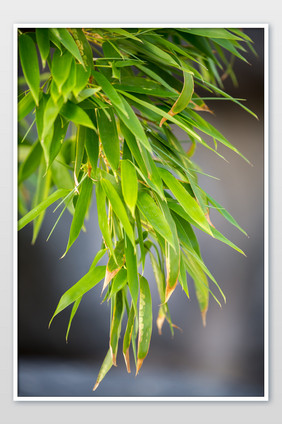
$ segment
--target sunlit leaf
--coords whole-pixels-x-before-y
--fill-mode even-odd
[[[40,77],[39,67],[37,53],[35,45],[31,37],[27,34],[22,34],[19,38],[19,53],[22,67],[25,78],[28,85],[30,89],[35,102],[38,107],[39,101]]]

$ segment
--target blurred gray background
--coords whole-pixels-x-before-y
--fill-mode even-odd
[[[90,291],[83,299],[72,324],[68,344],[64,343],[70,308],[55,318],[49,331],[48,324],[61,295],[84,275],[100,246],[101,235],[97,225],[95,197],[93,203],[89,220],[86,224],[87,233],[82,233],[63,260],[59,259],[65,250],[71,218],[65,214],[47,244],[46,239],[56,219],[51,212],[47,213],[41,233],[35,246],[31,245],[32,232],[30,226],[19,233],[18,256],[18,314],[19,396],[196,396],[263,396],[264,390],[264,241],[263,188],[264,180],[263,53],[263,29],[250,29],[245,31],[254,41],[258,57],[248,53],[249,65],[235,60],[235,71],[238,77],[239,87],[234,88],[229,80],[225,80],[225,90],[233,96],[247,99],[245,104],[259,116],[259,121],[231,102],[223,101],[210,101],[208,105],[216,115],[204,115],[216,128],[250,160],[252,166],[226,148],[218,147],[229,163],[203,148],[199,147],[193,159],[205,171],[221,180],[200,177],[200,185],[226,208],[246,231],[249,239],[211,210],[211,219],[215,226],[243,250],[247,257],[241,255],[229,247],[198,232],[203,259],[227,296],[227,303],[221,308],[211,299],[207,317],[207,327],[203,327],[191,280],[188,281],[191,299],[187,300],[179,285],[169,302],[173,322],[181,328],[182,332],[176,330],[172,339],[167,323],[163,328],[163,335],[159,337],[155,324],[149,353],[137,378],[133,372],[127,375],[121,351],[117,357],[118,368],[113,367],[95,393],[91,392],[108,347],[109,317],[109,306],[101,303],[100,286]],[[145,274],[152,286],[155,323],[159,302],[151,269],[147,265]],[[179,137],[185,139],[185,134],[178,132]]]

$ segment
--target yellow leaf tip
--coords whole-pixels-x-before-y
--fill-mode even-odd
[[[142,359],[138,358],[137,363],[136,372],[135,376],[137,376],[141,367],[143,363],[144,359]]]
[[[123,352],[125,362],[128,374],[129,373],[131,373],[130,364],[129,349],[129,348],[125,351],[127,352]]]

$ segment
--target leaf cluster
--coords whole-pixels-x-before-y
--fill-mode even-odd
[[[143,273],[146,257],[151,261],[160,299],[157,326],[160,334],[165,320],[173,331],[168,302],[178,283],[189,299],[189,278],[194,285],[204,325],[211,295],[219,305],[225,297],[217,282],[204,263],[195,233],[195,228],[243,253],[212,225],[209,216],[210,207],[215,209],[234,226],[244,232],[231,215],[198,185],[198,174],[202,172],[192,159],[196,146],[200,144],[215,154],[221,156],[217,149],[218,142],[245,158],[202,114],[211,112],[205,99],[216,97],[234,102],[252,114],[238,99],[233,98],[223,91],[223,80],[229,75],[236,84],[236,78],[232,68],[234,58],[246,61],[244,54],[252,41],[239,29],[163,28],[37,28],[28,32],[19,31],[18,43],[20,63],[23,75],[19,80],[18,120],[19,124],[19,230],[33,221],[33,244],[38,236],[46,209],[57,202],[61,210],[50,235],[67,208],[72,218],[65,255],[84,228],[94,192],[96,197],[98,221],[102,236],[101,247],[87,273],[62,296],[51,320],[64,309],[72,305],[67,335],[83,296],[103,280],[104,301],[111,303],[109,348],[96,382],[95,390],[116,360],[123,319],[126,321],[122,348],[127,368],[130,372],[130,347],[132,346],[137,374],[148,352],[152,329],[152,303],[150,287],[153,282],[148,282]],[[189,141],[189,148],[175,136],[174,126],[184,131]],[[106,253],[108,258],[106,267],[97,264]],[[204,140],[205,135],[212,137],[213,145]],[[201,97],[198,92],[207,91],[207,97]]]

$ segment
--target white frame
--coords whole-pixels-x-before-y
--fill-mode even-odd
[[[203,401],[207,402],[220,401],[241,401],[245,402],[258,401],[269,401],[269,25],[264,23],[248,24],[221,23],[217,24],[212,23],[194,24],[189,23],[185,24],[156,24],[152,23],[148,24],[109,23],[85,24],[70,23],[60,24],[46,24],[22,23],[13,25],[13,143],[13,401],[88,401],[100,402],[108,401],[112,402],[129,401],[163,402],[174,401],[191,401],[196,402]],[[264,396],[254,397],[136,397],[22,397],[18,396],[18,329],[17,325],[18,319],[17,313],[18,307],[17,275],[18,277],[17,258],[18,247],[17,240],[17,183],[18,179],[17,170],[17,85],[18,79],[17,32],[18,28],[35,28],[40,27],[44,28],[61,27],[86,27],[84,26],[96,28],[110,27],[115,28],[125,27],[164,28],[168,27],[175,28],[179,27],[202,28],[264,28]]]

